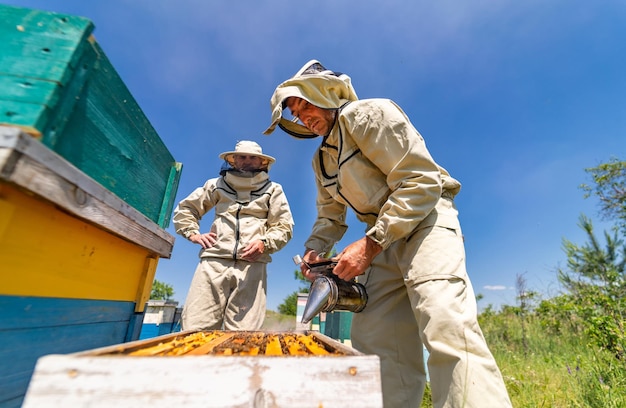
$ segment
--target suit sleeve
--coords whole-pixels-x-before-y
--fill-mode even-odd
[[[200,232],[200,221],[203,216],[215,206],[213,192],[215,183],[209,179],[204,186],[196,189],[184,199],[180,201],[174,210],[172,219],[176,233],[188,238],[189,235]]]
[[[361,151],[385,176],[390,193],[379,212],[375,224],[366,234],[384,248],[388,248],[393,242],[407,236],[424,220],[437,204],[442,192],[442,182],[440,169],[431,156],[421,135],[413,126],[403,111],[392,100],[376,99],[360,105],[357,109],[350,111],[350,104],[345,115],[344,124]]]
[[[274,183],[275,187],[271,196],[265,237],[268,253],[273,253],[283,248],[289,241],[292,237],[294,222],[287,198],[280,184]]]

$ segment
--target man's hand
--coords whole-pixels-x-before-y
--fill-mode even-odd
[[[241,258],[249,262],[256,262],[259,258],[265,251],[265,243],[261,240],[254,240],[249,243],[241,252]]]
[[[365,270],[369,267],[374,257],[378,255],[382,251],[382,247],[369,238],[366,237],[354,242],[346,247],[343,251],[334,258],[338,262],[333,271],[334,274],[345,281],[349,281],[357,276],[364,274]]]
[[[201,233],[189,236],[189,241],[199,244],[205,249],[212,247],[217,241],[217,234],[212,231],[208,233]]]

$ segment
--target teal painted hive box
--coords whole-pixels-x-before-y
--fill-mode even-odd
[[[0,408],[17,408],[21,405],[38,358],[49,354],[70,353],[137,340],[159,259],[170,257],[175,238],[166,231],[182,167],[172,156],[93,37],[94,25],[86,18],[0,5],[0,340]]]
[[[0,113],[0,124],[19,127],[36,138],[148,218],[163,228],[168,226],[182,167],[175,161],[92,35],[94,24],[86,18],[23,8],[0,5]]]

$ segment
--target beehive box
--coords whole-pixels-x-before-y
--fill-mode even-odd
[[[159,258],[170,258],[174,240],[166,231],[182,167],[176,162],[93,36],[94,25],[86,18],[0,4],[0,311],[0,338],[0,407],[20,407],[38,357],[54,353],[69,353],[135,340],[139,337],[145,302],[148,298]]]
[[[107,407],[134,406],[167,407],[177,406],[196,407],[310,407],[315,408],[382,407],[379,360],[377,356],[365,355],[328,337],[312,331],[276,332],[188,331],[144,340],[68,355],[51,355],[40,358],[29,387],[23,408],[73,406]]]
[[[2,341],[0,349],[0,407],[19,407],[38,358],[46,354],[75,352],[137,339],[140,332],[144,306],[149,296],[159,257],[170,258],[174,237],[31,136],[15,128],[0,126],[0,270],[0,330]]]
[[[0,124],[18,127],[31,135],[154,222],[164,228],[168,226],[182,167],[174,159],[133,97],[93,35],[94,25],[88,18],[25,8],[0,5],[0,114]]]
[[[152,299],[147,301],[139,340],[154,338],[155,337],[181,331],[180,322],[183,308],[178,306],[178,302],[171,300],[158,300]]]

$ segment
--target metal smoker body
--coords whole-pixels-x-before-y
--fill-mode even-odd
[[[312,273],[316,274],[317,276],[311,285],[308,298],[303,314],[302,323],[308,323],[316,315],[321,312],[330,312],[336,310],[342,310],[351,311],[357,313],[361,311],[365,308],[368,299],[365,286],[353,280],[349,281],[342,280],[333,273],[333,269],[338,263],[331,260],[308,265]],[[293,259],[298,264],[302,263],[302,259],[298,256]]]

